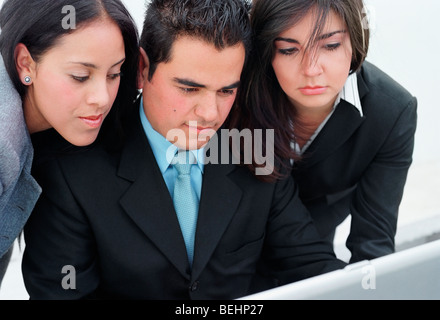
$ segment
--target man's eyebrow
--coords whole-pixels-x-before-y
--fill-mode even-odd
[[[72,62],[68,62],[74,64],[79,64],[89,68],[95,69],[99,69],[98,68],[95,64],[84,62],[76,62],[70,61]],[[124,62],[126,58],[124,58],[122,59],[110,67],[114,67]]]
[[[240,83],[240,81],[238,81],[228,86],[222,88],[221,90],[226,90],[235,89],[239,87]]]
[[[318,36],[316,39],[318,41],[327,39],[339,33],[346,33],[346,30],[339,30]],[[295,39],[280,37],[278,37],[274,40],[277,41],[284,41],[290,43],[300,44],[301,43],[297,40]]]
[[[206,86],[195,82],[191,80],[178,78],[174,78],[174,80],[176,83],[190,87],[201,88],[206,88]],[[240,81],[238,81],[230,85],[224,87],[219,90],[225,90],[234,89],[238,87],[240,83]]]
[[[191,87],[204,88],[206,88],[206,86],[187,79],[175,78],[174,77],[174,81],[179,84]]]

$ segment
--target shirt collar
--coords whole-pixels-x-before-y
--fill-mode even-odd
[[[141,98],[140,107],[140,116],[142,125],[155,157],[162,174],[167,170],[178,148],[159,133],[155,130],[154,130],[146,116],[143,107],[143,98]],[[203,173],[204,169],[204,148],[196,150],[188,150],[193,153],[197,161],[197,163],[202,173]]]
[[[347,79],[345,84],[338,96],[335,103],[335,108],[339,103],[341,99],[342,99],[353,105],[359,112],[361,117],[363,117],[363,112],[359,94],[358,86],[357,81],[357,75],[356,73],[352,73]]]

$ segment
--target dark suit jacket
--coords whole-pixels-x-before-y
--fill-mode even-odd
[[[232,299],[280,284],[298,280],[344,267],[345,263],[336,259],[330,246],[321,241],[308,212],[299,200],[297,189],[292,178],[272,184],[259,182],[248,169],[231,164],[207,164],[204,171],[195,244],[193,267],[190,271],[183,239],[171,198],[142,127],[137,107],[127,142],[121,151],[112,151],[97,143],[91,148],[80,148],[70,154],[42,156],[38,148],[38,139],[33,139],[36,146],[36,159],[33,172],[43,189],[43,193],[25,228],[26,246],[22,265],[25,284],[31,299],[117,298],[122,299]],[[59,138],[53,131],[44,132],[46,144],[56,145]],[[72,266],[75,270],[75,289],[72,289]],[[68,290],[63,289],[63,284],[71,286]]]
[[[322,236],[331,238],[336,227],[350,214],[352,221],[347,246],[352,253],[351,262],[374,258],[394,252],[394,237],[396,232],[398,212],[409,168],[412,162],[417,116],[416,112],[417,100],[400,85],[372,64],[365,62],[358,75],[358,86],[364,115],[362,117],[354,106],[342,100],[332,116],[304,155],[303,160],[296,163],[293,169],[293,175],[299,186],[301,198],[310,211]]]

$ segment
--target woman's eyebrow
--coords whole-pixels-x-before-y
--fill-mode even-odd
[[[335,31],[321,35],[317,37],[318,42],[320,40],[324,40],[329,38],[339,33],[346,33],[346,30],[339,30]]]
[[[276,37],[274,41],[284,41],[290,43],[300,44],[298,40],[294,39],[281,37]]]
[[[336,31],[335,31],[318,36],[316,40],[318,41],[327,39],[339,33],[346,33],[346,30],[338,30]],[[273,41],[284,41],[290,43],[300,44],[300,42],[298,40],[290,38],[278,37]]]
[[[79,62],[71,61],[67,63],[73,64],[77,64],[82,65],[86,67],[94,69],[99,69],[97,68],[99,67],[94,64],[86,62]],[[124,62],[125,60],[125,58],[123,58],[112,66],[113,67],[114,67]]]

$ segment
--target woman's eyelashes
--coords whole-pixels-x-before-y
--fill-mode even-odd
[[[337,49],[341,46],[341,43],[337,42],[339,43],[333,43],[327,44],[324,46],[326,50],[331,51],[333,51]]]
[[[295,47],[291,47],[293,48],[278,49],[279,53],[283,54],[284,55],[289,56],[297,53],[298,51],[299,53],[299,49]]]
[[[111,80],[115,80],[122,76],[123,75],[122,72],[117,73],[108,75],[108,78]]]
[[[71,75],[71,78],[80,83],[83,83],[89,80],[91,77],[90,75],[84,76]],[[107,75],[107,79],[110,80],[115,80],[122,76],[122,72],[118,72],[120,73],[116,73]]]
[[[278,52],[283,55],[290,56],[296,54],[300,51],[300,49],[296,47],[293,47],[289,48],[282,48],[278,49]],[[321,48],[327,51],[333,51],[337,49],[341,46],[341,43],[339,42],[335,43],[331,43],[322,45]]]
[[[87,81],[90,77],[91,76],[79,76],[71,75],[72,79],[73,79],[78,82],[82,83]]]

